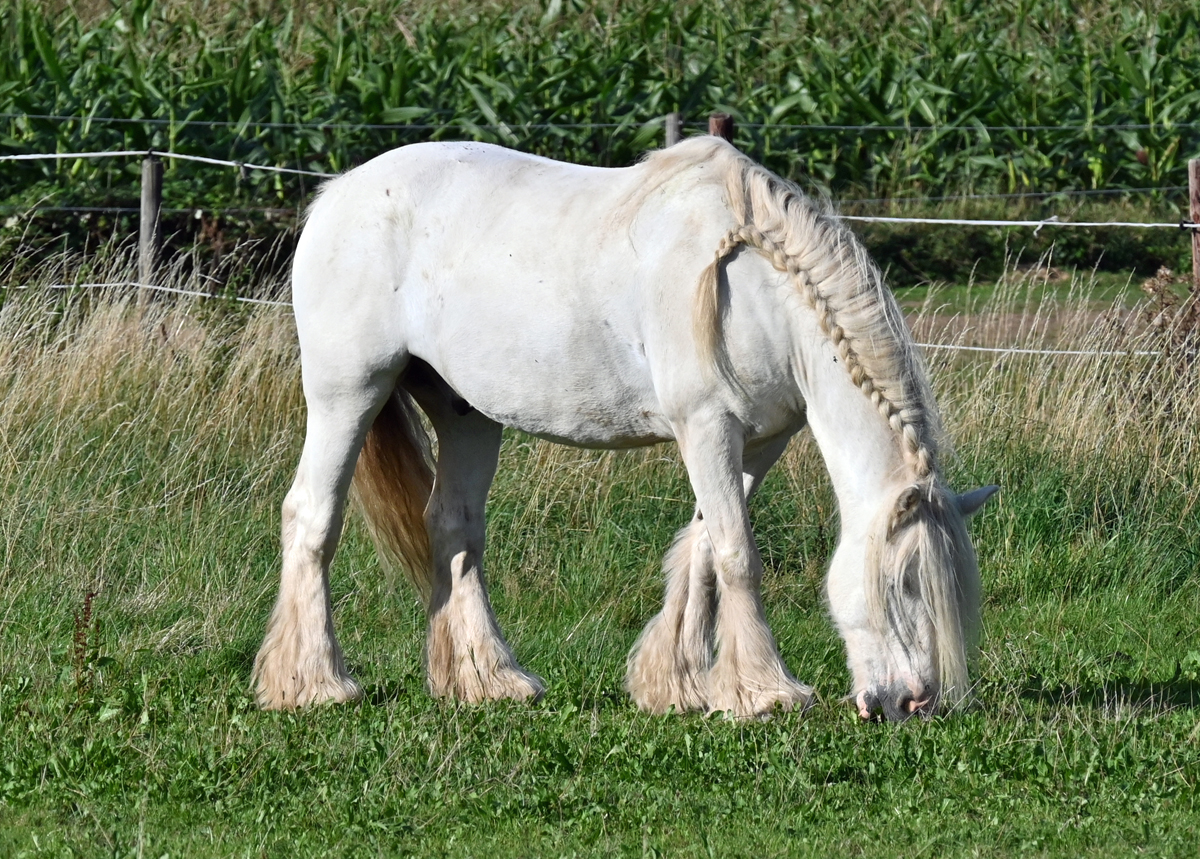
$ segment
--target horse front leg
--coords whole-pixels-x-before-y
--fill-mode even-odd
[[[707,709],[709,673],[713,661],[716,583],[712,543],[701,511],[698,507],[692,521],[679,532],[664,560],[664,572],[667,582],[663,610],[649,622],[630,653],[625,686],[641,710],[661,714],[672,708],[680,712]],[[789,432],[756,445],[754,451],[746,450],[743,459],[743,489],[746,500],[752,498],[767,473],[784,451],[793,433]]]
[[[681,450],[711,544],[717,594],[715,625],[716,657],[707,677],[707,711],[726,712],[739,719],[764,715],[777,708],[807,707],[813,696],[811,688],[796,681],[783,663],[765,617],[760,595],[762,565],[750,525],[746,497],[758,481],[746,482],[742,466],[742,438],[740,428],[731,417],[722,415],[690,420],[679,435]]]
[[[486,497],[497,466],[502,427],[474,410],[462,415],[455,410],[452,398],[440,395],[440,386],[410,389],[431,419],[438,437],[437,475],[425,516],[432,550],[433,578],[428,614],[426,658],[429,688],[434,697],[449,697],[473,703],[491,699],[538,699],[545,689],[539,678],[524,670],[517,662],[500,629],[490,603],[483,569]]]

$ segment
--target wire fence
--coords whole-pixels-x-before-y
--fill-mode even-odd
[[[0,214],[65,213],[92,214],[136,214],[140,212],[140,208],[128,206],[52,206],[34,205],[30,206],[0,205]],[[294,207],[232,207],[222,206],[218,208],[190,206],[188,207],[162,207],[160,211],[164,214],[203,214],[208,211],[218,212],[223,215],[254,214],[295,215],[299,210]]]
[[[1070,199],[1103,196],[1128,196],[1161,193],[1184,193],[1189,188],[1185,185],[1119,189],[1081,189],[1039,192],[966,194],[913,197],[838,198],[839,205],[864,205],[871,204],[892,206],[911,204],[945,203],[990,200],[1024,200],[1056,198]],[[61,206],[36,204],[31,206],[0,205],[0,213],[100,213],[123,214],[136,213],[139,209],[132,207],[108,206]],[[231,207],[221,206],[220,212],[232,214],[267,213],[282,214],[295,212],[297,208],[275,207]],[[196,211],[197,207],[177,208],[163,207],[163,213],[178,214]],[[248,164],[246,169],[258,169]],[[317,174],[322,176],[335,174]]]
[[[31,291],[46,290],[53,291],[76,290],[110,290],[128,288],[198,298],[228,300],[240,303],[265,306],[292,307],[292,302],[240,296],[229,296],[216,293],[185,289],[157,284],[147,284],[132,279],[106,282],[85,282],[69,284],[59,283],[39,285],[26,284],[18,285],[2,285],[4,289],[11,291]]]
[[[1134,188],[1084,189],[1007,193],[971,193],[952,195],[938,195],[915,197],[839,198],[841,204],[888,204],[957,202],[971,200],[1012,200],[1109,196],[1139,195],[1157,193],[1173,193],[1186,192],[1189,187],[1185,185]]]
[[[944,218],[837,215],[843,220],[870,223],[906,223],[917,224],[998,227],[1034,227],[1035,231],[1045,227],[1080,228],[1120,228],[1153,229],[1160,228],[1189,230],[1197,228],[1199,225],[1186,220],[1174,222],[1080,221],[1062,220],[1056,216],[1040,220],[964,219]]]
[[[1062,220],[1058,216],[1037,220],[927,218],[917,217],[849,215],[838,215],[842,220],[878,223],[911,223],[915,224],[1042,228],[1047,227],[1097,228],[1110,227],[1152,229],[1158,228],[1194,230],[1200,225],[1184,220],[1175,222],[1077,221]],[[155,157],[236,168],[243,171],[262,171],[304,175],[322,178],[332,178],[335,174],[185,154],[150,149],[146,150],[120,150],[104,152],[87,152],[7,155],[0,157],[0,163],[20,161],[89,159],[129,157]],[[1185,191],[1187,186],[1179,186]]]
[[[1074,162],[1069,174],[1033,175],[1059,156],[1045,151],[1026,164],[1040,136],[1092,138],[1097,134],[1122,137],[1146,130],[1152,137],[1200,131],[1200,122],[1088,123],[986,125],[972,120],[937,124],[892,123],[806,123],[760,121],[735,123],[749,138],[742,143],[766,148],[758,154],[760,161],[782,160],[775,172],[801,170],[823,190],[846,181],[860,187],[896,187],[891,198],[842,199],[843,204],[909,203],[913,191],[922,202],[1019,199],[1080,198],[1095,196],[1174,196],[1187,189],[1178,184],[1145,187],[1147,176],[1177,170],[1178,158],[1156,152],[1149,174],[1122,173],[1115,183],[1130,187],[1094,188],[1095,175]],[[184,161],[183,148],[201,159],[215,143],[193,133],[197,130],[222,131],[220,145],[235,161],[243,150],[247,160],[264,160],[263,150],[279,153],[270,172],[303,176],[323,174],[311,159],[327,160],[339,169],[356,164],[364,153],[398,142],[458,135],[529,148],[546,155],[547,139],[558,142],[603,131],[599,145],[606,154],[616,144],[622,159],[636,158],[638,151],[676,123],[679,129],[702,130],[703,120],[684,121],[676,114],[642,117],[627,116],[614,121],[502,121],[494,116],[483,122],[435,111],[406,122],[358,122],[339,119],[296,121],[261,119],[215,120],[187,117],[89,115],[85,113],[0,113],[0,122],[58,124],[54,134],[64,148],[84,148],[86,139],[95,138],[94,148],[154,146],[175,151],[173,157]],[[835,142],[842,137],[880,134],[915,139],[961,138],[964,145],[973,134],[1009,139],[1019,163],[1002,176],[977,158],[960,166],[973,178],[961,195],[941,174],[908,181],[912,166],[905,159],[927,157],[918,153],[891,153],[900,160],[886,169],[887,179],[878,180],[872,158],[863,158],[850,141]],[[794,157],[799,149],[825,146],[830,139],[836,152],[825,152],[823,162],[841,164],[828,175],[812,167],[811,154]],[[986,181],[1010,193],[974,193],[970,188],[977,181]],[[924,196],[921,185],[947,190],[942,196]],[[1130,149],[1128,155],[1146,165],[1147,152]],[[1133,145],[1123,138],[1108,149],[1115,153]],[[315,135],[325,140],[303,156]],[[636,143],[614,144],[631,132]],[[1061,187],[1048,191],[1033,190],[1037,184]],[[991,160],[1006,157],[989,149],[985,153]],[[1164,153],[1183,145],[1177,139]],[[94,129],[110,129],[96,138]],[[271,132],[296,132],[291,137]]]
[[[22,119],[99,124],[122,124],[182,128],[250,128],[288,130],[324,130],[431,131],[462,126],[495,131],[509,129],[570,130],[618,128],[665,124],[666,117],[654,117],[642,120],[632,119],[621,122],[562,122],[456,123],[452,121],[439,123],[358,123],[338,121],[322,122],[291,122],[248,120],[215,120],[14,113],[0,113],[0,119]],[[1166,132],[1178,129],[1200,129],[1200,122],[1161,122],[1157,123],[989,125],[971,123],[931,125],[899,124],[832,124],[752,122],[739,122],[739,127],[749,129],[792,131],[825,131],[855,133],[911,133],[984,132],[988,133],[1049,131],[1062,132],[1097,132],[1131,130],[1158,130]],[[686,128],[708,128],[707,120],[683,121]]]
[[[98,152],[48,153],[32,153],[0,156],[0,162],[38,161],[53,160],[75,160],[128,157],[156,157],[221,166],[229,166],[241,169],[328,178],[335,174],[269,165],[265,165],[172,152],[149,149],[147,150],[123,150]]]
[[[855,215],[838,215],[842,220],[872,223],[905,223],[946,226],[1033,227],[1036,232],[1043,228],[1073,228],[1180,229],[1192,231],[1200,230],[1200,223],[1184,220],[1176,222],[1070,221],[1055,217],[1038,220],[969,219]],[[0,156],[0,162],[142,157],[172,159],[249,171],[263,171],[329,178],[334,174],[155,150],[114,150],[101,152],[31,153]],[[241,303],[269,306],[290,307],[291,302],[238,296],[225,296],[197,290],[189,290],[132,280],[103,283],[3,286],[8,290],[46,289],[51,290],[104,289],[130,288],[207,299],[226,297]],[[1152,351],[1094,351],[973,346],[961,344],[940,344],[918,343],[924,349],[1017,355],[1120,357],[1160,355]],[[90,212],[137,212],[141,209],[114,207],[45,207],[52,210]],[[196,210],[189,208],[162,211],[191,212]],[[987,195],[965,195],[969,198]],[[287,212],[291,209],[272,209]]]

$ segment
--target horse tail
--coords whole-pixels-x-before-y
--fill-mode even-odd
[[[363,514],[370,534],[385,569],[401,568],[427,604],[432,590],[432,562],[429,536],[424,515],[434,482],[430,442],[414,402],[406,392],[397,388],[388,399],[369,430],[357,463],[352,489],[356,504]]]

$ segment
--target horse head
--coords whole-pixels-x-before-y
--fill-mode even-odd
[[[841,592],[842,605],[832,604],[836,596],[831,590],[831,607],[847,642],[848,662],[853,678],[852,697],[863,719],[881,715],[894,722],[916,715],[931,715],[962,700],[968,691],[968,661],[977,639],[980,602],[980,584],[975,554],[966,530],[966,519],[982,507],[998,487],[988,486],[959,496],[933,480],[904,486],[879,512],[866,539],[861,591]],[[846,606],[846,593],[860,596]]]

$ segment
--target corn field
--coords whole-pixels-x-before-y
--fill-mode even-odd
[[[428,139],[484,139],[581,163],[625,165],[662,140],[664,114],[678,109],[691,121],[723,109],[739,121],[737,145],[775,171],[842,196],[903,197],[956,193],[1176,187],[1185,184],[1186,158],[1200,156],[1200,8],[1186,0],[1158,0],[1137,4],[1036,0],[986,5],[968,0],[874,0],[852,4],[547,0],[473,3],[424,0],[370,0],[358,5],[242,0],[135,0],[110,4],[8,0],[0,8],[0,151],[8,153],[154,148],[323,171],[339,171],[394,145]],[[71,161],[5,166],[0,173],[0,202],[25,203],[49,197],[62,205],[128,201],[135,192],[131,164]],[[302,178],[240,177],[173,164],[167,185],[186,186],[189,205],[228,205],[237,199],[288,201],[304,190]]]

